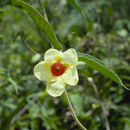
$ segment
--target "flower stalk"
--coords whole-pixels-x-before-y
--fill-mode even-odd
[[[78,118],[77,117],[75,112],[69,99],[68,94],[65,88],[65,91],[64,91],[67,102],[70,110],[71,110],[72,114],[73,117],[77,124],[81,129],[82,130],[87,130],[80,122]]]

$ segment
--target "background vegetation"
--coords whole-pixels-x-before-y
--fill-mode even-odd
[[[54,98],[45,93],[45,84],[36,79],[33,74],[33,67],[41,60],[43,60],[43,56],[46,50],[52,47],[39,27],[34,23],[30,17],[22,8],[13,6],[14,0],[0,0],[0,130],[8,129],[13,130],[75,130],[79,129],[75,123],[68,108],[64,95],[58,98]],[[73,47],[78,51],[90,54],[100,59],[105,63],[113,68],[123,81],[126,86],[130,88],[130,19],[130,0],[111,0],[107,1],[105,0],[77,0],[83,12],[85,18],[83,19],[77,8],[73,7],[72,3],[66,0],[47,0],[42,2],[46,10],[49,21],[52,25],[59,40],[66,49]],[[80,120],[88,130],[102,130],[109,129],[109,125],[111,130],[130,130],[130,106],[129,101],[130,97],[129,92],[119,85],[109,79],[98,72],[87,67],[81,67],[77,69],[79,70],[80,80],[78,85],[74,87],[67,87],[70,99]],[[24,0],[41,13],[43,13],[37,0]],[[91,76],[92,82],[90,79]]]

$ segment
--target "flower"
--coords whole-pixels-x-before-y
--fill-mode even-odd
[[[78,63],[78,59],[77,54],[75,50],[76,49],[71,48],[63,52],[59,51],[55,49],[51,49],[47,50],[44,56],[44,61],[42,61],[35,66],[34,69],[34,74],[38,79],[42,81],[46,81],[47,89],[46,87],[48,94],[49,94],[54,97],[60,96],[64,92],[66,84],[71,85],[69,86],[74,86],[78,83],[79,77],[78,79],[78,74],[76,66]]]

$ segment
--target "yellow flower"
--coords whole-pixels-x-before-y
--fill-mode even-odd
[[[78,63],[78,59],[77,54],[75,50],[75,49],[70,48],[72,49],[69,49],[64,52],[59,51],[55,49],[51,49],[47,50],[44,57],[44,61],[42,61],[35,66],[34,69],[34,74],[38,79],[42,81],[46,81],[47,89],[46,87],[48,94],[49,94],[54,97],[60,96],[64,91],[65,89],[66,84],[71,85],[69,86],[74,86],[78,83],[79,77],[78,79],[78,74],[76,66]]]

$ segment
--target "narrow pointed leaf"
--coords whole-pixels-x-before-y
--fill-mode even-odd
[[[5,124],[0,127],[0,130],[9,130],[11,121],[16,114],[23,108],[26,102],[27,97],[33,92],[29,91],[24,97],[18,105],[16,109],[11,113],[10,112],[10,116],[9,114],[3,121],[2,124]]]
[[[53,45],[54,47],[54,48],[58,49],[62,49],[62,45],[60,43],[57,39],[55,34],[51,25],[38,11],[33,8],[28,4],[20,0],[18,0],[17,2],[16,0],[16,5],[19,5],[26,10],[26,12],[30,15],[33,20],[43,31],[46,36],[50,41]]]
[[[100,72],[111,79],[112,80],[121,85],[122,86],[124,86],[126,88],[123,84],[121,80],[117,74],[108,66],[106,65],[100,60],[93,56],[87,54],[79,53],[78,52],[78,57],[79,61],[83,61],[87,63],[86,64],[87,66]]]
[[[13,86],[16,92],[17,95],[18,93],[18,86],[16,82],[10,77],[9,76],[8,80]]]
[[[83,19],[85,18],[82,10],[80,6],[76,0],[67,0],[72,6],[78,10],[81,15]]]

